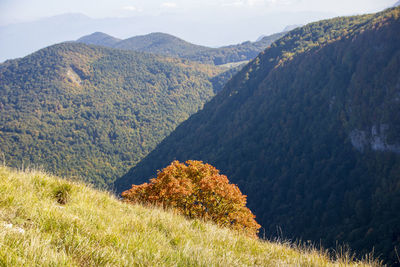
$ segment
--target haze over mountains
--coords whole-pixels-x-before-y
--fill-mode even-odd
[[[204,109],[193,115],[166,138],[143,160],[115,183],[119,193],[132,185],[145,182],[173,160],[183,161],[189,159],[204,160],[222,171],[248,195],[248,205],[265,229],[267,236],[273,237],[277,227],[281,228],[283,237],[314,241],[333,248],[336,242],[349,244],[360,255],[373,251],[387,262],[394,264],[397,260],[395,248],[400,242],[400,128],[400,34],[400,8],[394,8],[377,14],[340,18],[313,23],[294,30],[274,43],[230,80],[224,90],[205,105]]]
[[[94,19],[82,14],[64,14],[33,21],[0,26],[0,62],[10,59],[25,56],[47,46],[66,41],[74,40],[94,32],[104,32],[123,39],[152,32],[162,32],[174,35],[195,44],[213,47],[241,43],[247,40],[256,40],[260,35],[281,32],[287,25],[305,23],[328,17],[332,17],[336,15],[329,13],[308,12],[290,13],[276,13],[253,16],[237,14],[236,19],[226,19],[215,22],[213,18],[219,18],[219,14],[211,14],[206,18],[202,19],[183,15],[177,16],[173,13],[157,15],[112,18]]]
[[[117,44],[122,41],[122,40],[109,35],[101,32],[95,32],[95,33],[85,36],[82,37],[77,40],[77,42],[87,44],[109,47],[113,47]]]

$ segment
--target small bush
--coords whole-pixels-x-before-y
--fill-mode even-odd
[[[72,188],[70,184],[65,183],[60,185],[59,185],[54,189],[53,194],[54,198],[56,199],[59,204],[64,205],[70,200],[70,196]]]
[[[242,194],[238,187],[234,184],[230,184],[228,178],[224,175],[219,174],[218,170],[209,164],[205,164],[200,161],[196,161],[188,160],[186,164],[175,161],[161,172],[159,172],[157,178],[150,180],[150,183],[145,183],[141,185],[133,185],[131,189],[122,193],[123,198],[127,201],[136,203],[157,205],[166,208],[174,208],[180,213],[190,218],[199,218],[212,221],[221,226],[228,227],[245,233],[253,237],[257,237],[258,230],[261,226],[255,221],[255,217],[252,213],[246,206],[246,196]]]

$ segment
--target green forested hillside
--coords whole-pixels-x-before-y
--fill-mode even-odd
[[[265,49],[274,41],[285,35],[287,32],[283,32],[264,37],[258,42],[245,42],[241,44],[233,45],[217,48],[213,48],[202,46],[192,44],[169,34],[161,33],[153,33],[141,36],[137,36],[115,42],[116,37],[110,41],[111,36],[101,33],[95,33],[78,39],[76,42],[99,45],[126,50],[147,52],[167,56],[178,57],[207,64],[211,64],[220,65],[232,62],[248,61],[256,57],[259,53]]]
[[[133,184],[140,184],[174,160],[204,160],[219,169],[248,196],[248,206],[255,213],[267,236],[272,237],[277,235],[295,239],[309,240],[327,247],[334,247],[337,243],[348,243],[359,255],[372,251],[391,265],[398,261],[396,254],[400,247],[400,40],[400,7],[376,14],[339,18],[317,22],[294,30],[273,44],[231,79],[223,91],[214,98],[199,112],[183,123],[153,151],[134,168],[116,182],[118,192],[128,188]]]
[[[121,175],[145,155],[180,123],[202,107],[204,103],[210,99],[221,86],[226,75],[218,76],[223,70],[214,66],[203,65],[177,59],[169,59],[148,54],[91,46],[75,43],[63,43],[46,48],[22,59],[8,61],[0,65],[0,158],[11,166],[18,167],[35,164],[60,175],[82,176],[98,185],[109,185],[116,177]]]

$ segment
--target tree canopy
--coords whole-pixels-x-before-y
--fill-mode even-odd
[[[230,184],[228,178],[224,175],[219,174],[219,171],[214,167],[199,161],[187,160],[186,164],[175,161],[158,173],[157,178],[150,179],[150,183],[146,183],[139,185],[133,185],[131,189],[123,192],[122,195],[125,201],[144,204],[158,205],[164,208],[174,208],[180,213],[190,218],[199,218],[212,221],[221,226],[231,228],[245,233],[253,237],[257,237],[258,230],[261,226],[255,221],[255,217],[252,213],[246,206],[246,196],[242,194],[239,188],[235,184]]]

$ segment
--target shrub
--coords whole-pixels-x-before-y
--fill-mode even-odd
[[[252,213],[246,206],[246,195],[243,195],[237,186],[229,183],[228,179],[225,175],[221,175],[216,168],[208,164],[198,161],[188,160],[186,164],[175,161],[158,173],[157,178],[150,179],[150,183],[145,183],[141,185],[132,185],[132,188],[122,193],[124,200],[128,202],[156,205],[165,208],[174,208],[180,213],[190,218],[201,218],[205,220],[210,220],[221,226],[228,227],[245,233],[253,237],[257,237],[258,230],[261,226],[255,221],[255,217]]]
[[[70,200],[70,196],[71,190],[72,188],[70,184],[62,184],[54,188],[53,193],[54,198],[56,199],[59,204],[64,205]]]

